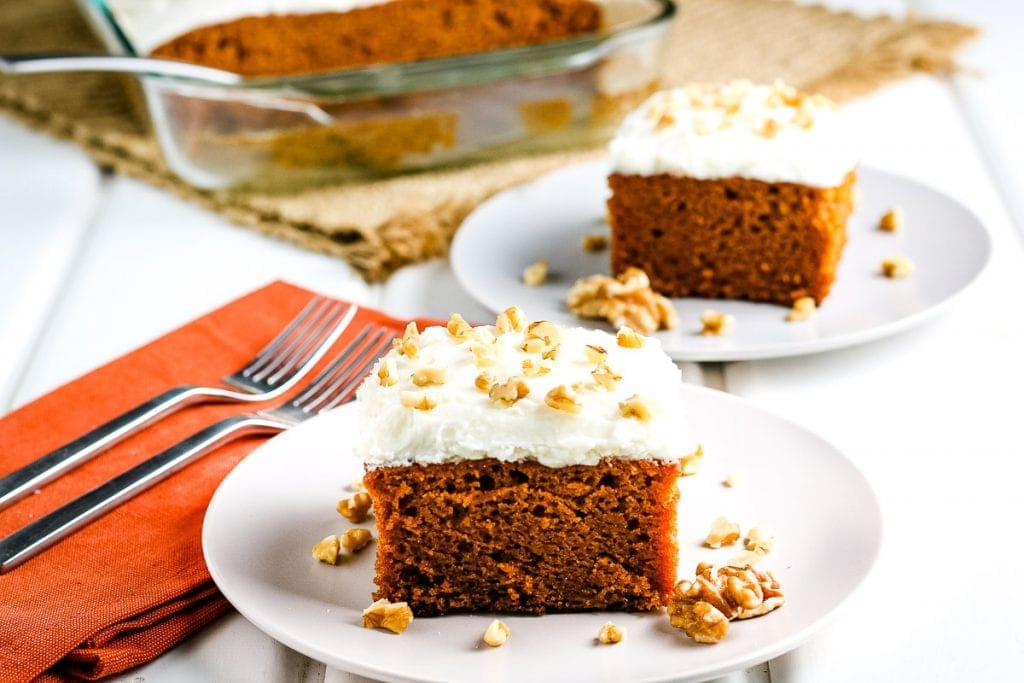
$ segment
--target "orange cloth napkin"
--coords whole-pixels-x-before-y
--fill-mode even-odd
[[[201,527],[209,499],[225,475],[266,437],[250,437],[224,446],[0,578],[0,681],[9,682],[77,677],[94,681],[152,660],[229,609],[209,576],[201,551]],[[222,377],[240,368],[306,305],[313,293],[279,281],[235,301],[32,402],[0,420],[0,476],[14,470],[171,386],[183,383],[219,385]],[[0,535],[6,535],[220,418],[250,410],[253,406],[221,405],[191,407],[134,436],[0,513]],[[335,348],[339,349],[371,320],[401,329],[405,323],[362,308]]]

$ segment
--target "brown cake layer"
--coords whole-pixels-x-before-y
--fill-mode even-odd
[[[547,612],[591,610],[650,610],[665,604],[676,578],[676,516],[678,463],[611,459],[594,466],[546,467],[532,461],[509,463],[489,459],[448,464],[381,468],[369,471],[363,479],[373,500],[378,535],[375,597],[408,602],[418,617],[462,611],[487,611],[541,614]]]
[[[250,76],[305,73],[385,63],[394,63],[487,51],[500,48],[541,43],[597,31],[601,24],[601,8],[591,0],[397,0],[342,12],[248,17],[195,29],[156,48],[152,55],[215,67]]]
[[[675,297],[692,296],[770,301],[788,305],[802,296],[811,296],[819,304],[828,294],[845,240],[845,223],[852,210],[855,175],[852,171],[838,188],[820,188],[792,183],[773,183],[737,177],[705,180],[662,174],[648,176],[613,174],[609,178],[612,195],[607,204],[612,228],[611,255],[612,272],[616,274],[633,265],[646,271],[656,292]]]

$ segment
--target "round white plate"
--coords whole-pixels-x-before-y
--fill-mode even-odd
[[[948,196],[916,182],[867,167],[858,171],[862,198],[848,225],[848,240],[829,296],[811,320],[795,323],[786,322],[787,308],[774,304],[692,298],[674,299],[682,324],[675,330],[657,333],[666,352],[676,360],[725,361],[790,356],[830,350],[872,340],[909,328],[937,311],[968,286],[983,270],[990,254],[990,239],[983,225],[972,212]],[[568,312],[564,302],[569,288],[580,277],[609,271],[609,253],[585,253],[580,246],[583,235],[607,232],[605,210],[607,166],[602,162],[592,162],[561,170],[494,196],[469,215],[457,233],[451,249],[451,264],[457,280],[474,298],[495,312],[514,304],[520,306],[531,319],[549,319],[569,325],[602,325],[596,321],[584,321]],[[732,333],[719,337],[700,336],[699,315],[709,307],[734,315],[738,325]],[[892,254],[907,255],[916,265],[915,273],[904,279],[887,279],[880,274],[881,259]],[[547,284],[531,288],[522,283],[522,268],[541,259],[548,260],[550,273]],[[903,207],[907,219],[903,231],[885,233],[876,228],[880,216],[897,204]]]
[[[778,544],[765,565],[774,570],[787,595],[787,605],[766,616],[733,624],[728,638],[713,646],[698,645],[670,626],[664,613],[589,613],[502,617],[513,633],[507,645],[493,650],[479,640],[492,616],[481,614],[416,619],[402,635],[361,628],[361,611],[372,602],[374,551],[372,546],[345,565],[331,566],[313,561],[310,548],[325,535],[342,532],[350,525],[334,511],[337,499],[352,495],[347,486],[361,475],[361,466],[350,452],[357,427],[351,407],[316,418],[267,442],[242,462],[222,483],[209,506],[203,529],[203,548],[212,576],[229,601],[256,626],[289,647],[336,668],[384,680],[419,681],[684,681],[705,679],[761,662],[793,648],[813,633],[849,597],[867,574],[880,547],[881,519],[878,503],[863,475],[833,446],[806,430],[727,394],[684,384],[683,392],[706,453],[701,474],[680,481],[680,576],[691,575],[698,560],[727,561],[740,546],[714,551],[700,546],[712,520],[725,514],[743,526],[768,525],[776,532]],[[611,647],[594,642],[601,625],[610,619],[628,629],[627,639]],[[720,482],[727,471],[739,480],[735,488],[725,488]]]

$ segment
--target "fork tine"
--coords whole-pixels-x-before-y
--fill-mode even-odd
[[[335,304],[331,302],[325,302],[302,326],[298,327],[282,346],[277,349],[274,354],[268,356],[262,366],[254,370],[248,378],[258,382],[266,381],[269,376],[275,373],[292,359],[307,337],[315,337],[323,332],[325,323],[333,311]]]
[[[374,323],[367,323],[351,342],[347,345],[327,367],[317,375],[307,388],[302,391],[293,403],[300,401],[304,397],[318,391],[322,387],[329,382],[339,367],[347,363],[356,352],[360,349],[364,342],[375,327]]]
[[[313,391],[313,387],[294,400],[293,405],[306,413],[319,412],[333,405],[332,399],[338,395],[338,389],[343,386],[347,389],[352,386],[352,382],[361,381],[363,377],[376,360],[390,347],[393,340],[397,338],[396,334],[385,329],[381,329],[370,339],[357,354],[349,358],[345,366],[332,380],[329,385],[320,387],[318,391]]]
[[[320,342],[328,332],[336,323],[346,309],[341,303],[335,303],[327,312],[327,317],[313,330],[307,335],[305,341],[300,344],[288,355],[282,358],[277,364],[273,365],[262,373],[269,384],[273,385],[289,374],[296,368],[304,364],[312,353],[319,347]],[[266,378],[268,372],[273,374]],[[297,338],[297,344],[301,338]]]
[[[364,367],[354,373],[349,383],[340,391],[336,393],[334,398],[326,405],[321,408],[320,411],[331,409],[349,401],[355,398],[355,392],[361,384],[369,370],[370,366],[381,356],[387,352],[388,348],[393,340],[398,338],[397,335],[392,335],[387,341],[385,345],[376,349]]]
[[[289,338],[298,327],[306,324],[308,318],[327,300],[320,295],[313,297],[300,312],[280,333],[255,355],[254,359],[240,372],[243,376],[248,377],[276,354],[278,350]]]

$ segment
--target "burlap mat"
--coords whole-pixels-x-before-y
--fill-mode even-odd
[[[184,184],[168,170],[130,91],[133,82],[119,76],[77,74],[1,78],[0,109],[48,133],[74,140],[101,164],[169,190],[220,213],[232,221],[319,251],[342,256],[369,280],[381,280],[404,264],[443,254],[457,226],[472,208],[493,193],[557,167],[596,154],[592,151],[490,163],[457,170],[321,188],[288,195],[240,194],[201,191]],[[744,78],[767,82],[780,77],[797,86],[844,100],[867,92],[888,81],[919,71],[946,72],[952,68],[955,48],[976,33],[973,28],[947,22],[863,17],[792,4],[786,0],[682,0],[680,16],[674,27],[665,81],[671,84]],[[103,49],[70,0],[6,0],[0,4],[0,52]]]

